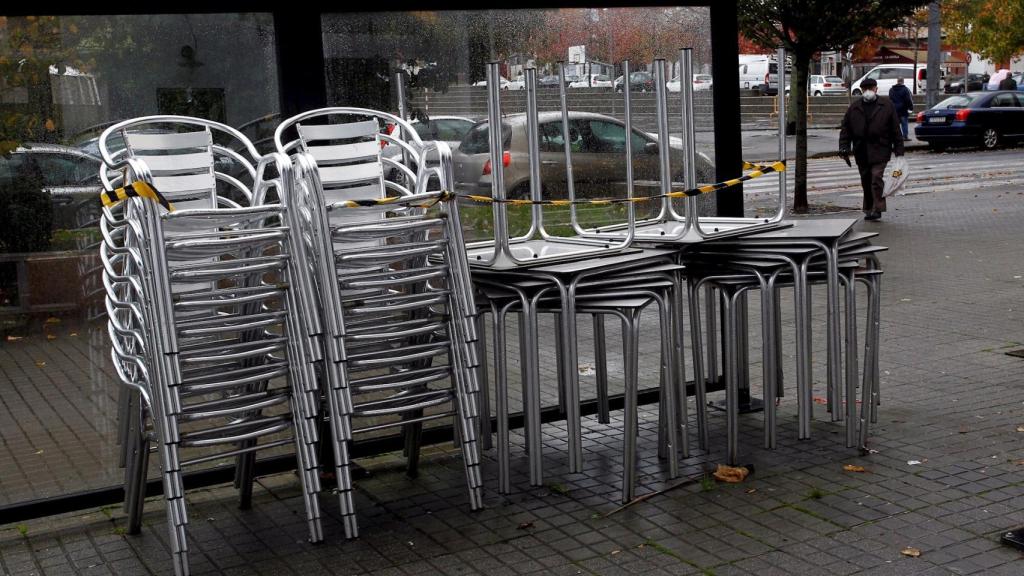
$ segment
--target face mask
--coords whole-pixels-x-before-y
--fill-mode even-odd
[[[876,92],[872,90],[865,90],[863,93],[863,100],[870,102],[875,100],[877,96]]]

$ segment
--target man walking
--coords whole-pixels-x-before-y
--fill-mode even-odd
[[[1004,79],[999,83],[998,88],[1000,90],[1017,90],[1018,86],[1016,81],[1009,72]]]
[[[896,111],[889,99],[877,96],[877,81],[869,78],[861,82],[862,97],[852,102],[845,114],[841,127],[839,145],[840,154],[849,166],[851,148],[859,170],[864,196],[863,208],[866,220],[879,220],[886,207],[883,192],[883,175],[885,167],[894,151],[896,156],[902,156],[904,152],[903,139]]]
[[[909,135],[908,116],[913,110],[913,103],[912,96],[909,89],[905,86],[903,77],[902,76],[897,79],[897,84],[890,88],[889,97],[899,119],[904,141],[909,140]]]

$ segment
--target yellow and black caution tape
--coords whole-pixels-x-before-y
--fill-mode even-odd
[[[640,203],[667,198],[681,198],[697,196],[725,189],[770,173],[779,173],[786,170],[786,162],[779,161],[763,165],[743,162],[743,170],[752,170],[745,175],[721,182],[701,186],[686,190],[680,190],[662,194],[629,198],[616,198],[569,200],[496,199],[489,196],[466,194],[459,194],[443,191],[428,202],[416,207],[429,208],[439,203],[458,198],[462,198],[481,203],[497,203],[518,206],[532,205],[549,206],[589,205],[596,206],[632,203]],[[157,202],[169,211],[174,211],[174,206],[154,188],[145,182],[137,181],[127,186],[113,190],[106,190],[100,194],[105,207],[111,206],[130,197],[143,197]],[[355,199],[338,202],[333,206],[345,208],[372,207],[404,202],[404,197],[386,197],[370,199]]]
[[[149,184],[143,181],[136,181],[126,186],[112,190],[104,190],[100,195],[102,202],[105,207],[110,207],[119,202],[131,197],[142,197],[156,202],[169,211],[172,212],[176,209],[165,197]]]
[[[686,190],[673,191],[665,194],[627,198],[593,199],[581,200],[545,200],[517,199],[496,199],[489,196],[460,194],[451,195],[482,203],[500,203],[514,206],[529,205],[554,206],[585,205],[606,205],[630,203],[640,203],[667,198],[682,198],[696,196],[725,189],[770,173],[777,173],[785,171],[786,167],[785,162],[779,161],[765,165],[760,165],[744,162],[744,170],[754,169],[749,173],[739,177],[721,182],[701,186]]]

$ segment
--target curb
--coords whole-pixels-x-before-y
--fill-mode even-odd
[[[840,158],[838,151],[827,151],[808,155],[808,159],[835,158]],[[926,144],[916,144],[914,145],[905,145],[904,148],[905,152],[928,150],[929,146]]]

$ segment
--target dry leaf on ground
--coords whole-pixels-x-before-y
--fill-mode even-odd
[[[922,555],[919,549],[912,547],[905,547],[900,553],[906,556],[916,558]]]
[[[735,467],[719,464],[713,475],[718,480],[729,483],[738,483],[743,481],[749,473],[749,470],[745,467]]]
[[[1016,428],[1017,432],[1024,432],[1024,425],[1021,425]]]
[[[17,341],[22,339],[24,337],[9,335],[6,337],[6,341],[11,342]]]
[[[532,521],[530,522],[524,522],[519,524],[517,528],[519,530],[523,530],[528,529],[533,527],[533,523]]]
[[[843,470],[849,472],[853,472],[862,473],[867,471],[863,466],[848,464],[843,466]]]

